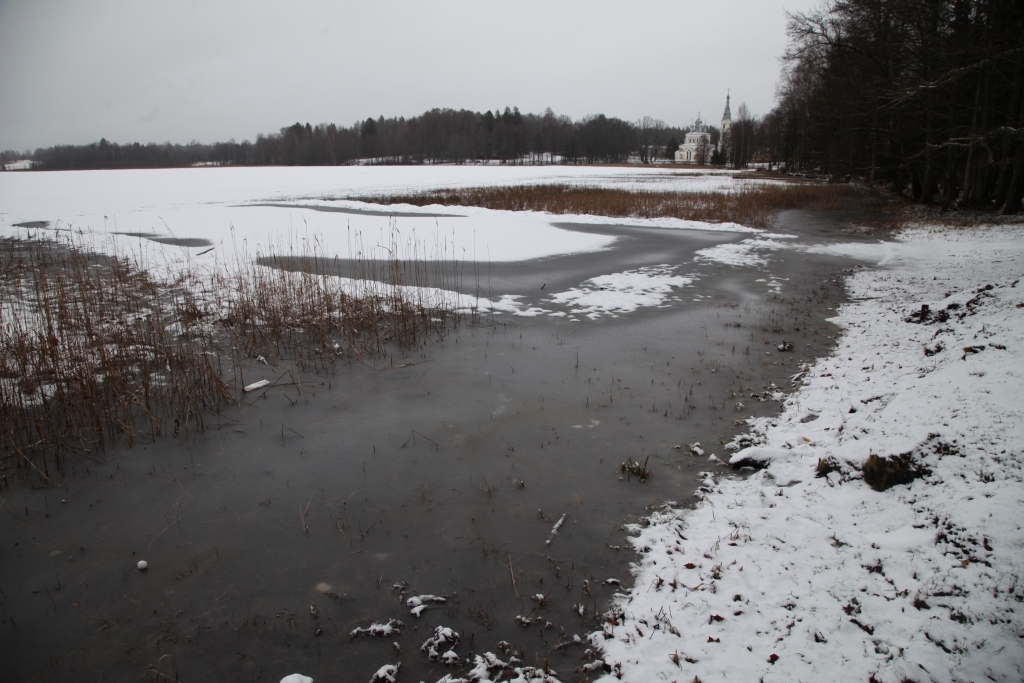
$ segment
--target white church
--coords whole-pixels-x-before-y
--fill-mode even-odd
[[[723,163],[728,163],[729,144],[731,136],[731,124],[730,95],[727,93],[727,100],[721,124],[720,135],[717,145],[712,145],[710,132],[707,125],[699,117],[686,135],[685,140],[675,152],[675,162],[690,164],[707,164],[711,163],[713,152],[719,152]]]

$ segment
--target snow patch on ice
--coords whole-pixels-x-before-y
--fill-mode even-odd
[[[775,233],[761,233],[757,237],[745,239],[739,242],[725,243],[699,250],[695,254],[695,261],[707,261],[736,266],[759,267],[767,265],[768,259],[764,252],[787,248],[794,246],[784,240],[795,238],[795,236]]]
[[[654,307],[662,305],[677,289],[693,283],[695,275],[683,276],[675,274],[675,267],[664,264],[600,276],[585,281],[577,288],[555,294],[548,300],[553,303],[574,306],[570,313],[574,315],[585,315],[593,320],[602,316],[633,312],[642,307]]]

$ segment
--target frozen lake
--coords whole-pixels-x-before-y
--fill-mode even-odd
[[[721,171],[686,171],[645,168],[476,166],[204,168],[20,173],[0,173],[0,235],[24,234],[17,225],[47,220],[53,229],[80,231],[101,251],[136,254],[150,263],[187,260],[212,263],[244,251],[249,256],[302,249],[303,241],[317,237],[329,257],[357,258],[360,243],[365,250],[390,243],[392,229],[401,236],[400,244],[411,252],[414,246],[429,257],[487,262],[514,261],[607,248],[615,237],[558,229],[552,221],[604,222],[593,217],[466,208],[399,206],[384,207],[336,199],[346,196],[445,188],[541,183],[558,183],[629,189],[708,191],[729,191],[755,183],[773,182],[745,177],[750,174]],[[746,230],[734,224],[711,224],[673,219],[617,221],[624,225],[709,230]]]

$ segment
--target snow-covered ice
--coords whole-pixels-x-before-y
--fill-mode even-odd
[[[659,306],[676,294],[677,290],[692,283],[695,276],[684,276],[676,274],[676,267],[665,264],[590,278],[578,287],[551,296],[549,302],[571,306],[570,314],[585,315],[589,318],[596,319],[602,316],[633,312],[642,307]]]
[[[642,555],[635,567],[635,588],[614,605],[600,642],[613,673],[603,680],[730,680],[1019,681],[1024,679],[1024,530],[1024,356],[1024,229],[1018,226],[966,229],[914,228],[858,257],[875,259],[877,267],[856,272],[846,283],[855,302],[842,306],[835,321],[845,329],[833,355],[810,366],[779,417],[755,419],[732,459],[764,468],[743,480],[707,473],[694,510],[667,507],[652,516],[631,541]],[[878,492],[865,482],[863,471],[894,457],[919,478]]]
[[[739,242],[721,244],[697,251],[695,255],[695,261],[708,261],[737,266],[765,266],[769,262],[765,252],[791,247],[793,245],[784,240],[796,238],[794,235],[771,233],[762,233],[752,238],[745,239]]]
[[[615,237],[558,229],[552,222],[597,223],[724,231],[756,231],[732,223],[714,224],[674,219],[630,219],[489,210],[483,208],[370,204],[336,199],[343,196],[457,187],[556,182],[607,187],[728,191],[756,182],[734,173],[703,174],[640,168],[433,166],[423,167],[204,168],[104,171],[0,173],[0,235],[20,234],[19,222],[50,221],[52,229],[81,231],[90,237],[96,250],[131,254],[147,262],[232,259],[239,253],[250,255],[301,252],[315,240],[324,256],[344,258],[386,256],[386,249],[396,245],[405,252],[399,258],[455,259],[484,262],[512,261],[606,249]]]

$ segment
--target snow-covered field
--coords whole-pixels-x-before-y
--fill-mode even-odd
[[[750,433],[717,458],[764,468],[744,480],[722,475],[721,467],[707,474],[694,510],[666,507],[636,529],[634,544],[641,554],[632,591],[619,596],[603,634],[591,636],[614,671],[603,680],[664,681],[1017,681],[1024,680],[1024,482],[1021,469],[1024,451],[1024,228],[1008,226],[970,229],[914,228],[891,244],[857,245],[856,256],[876,259],[877,267],[855,273],[846,283],[855,302],[841,307],[836,322],[845,330],[833,355],[807,368],[779,418],[753,420]],[[898,457],[918,478],[879,492],[864,481],[879,459]]]
[[[552,226],[553,216],[544,213],[492,211],[487,209],[377,205],[336,200],[344,195],[412,191],[436,188],[538,183],[570,183],[604,187],[727,191],[760,181],[736,173],[636,168],[489,166],[311,167],[219,168],[13,173],[0,173],[0,235],[24,234],[18,223],[49,221],[52,228],[85,232],[94,247],[109,252],[134,254],[150,264],[187,261],[206,262],[246,255],[302,251],[314,237],[325,254],[342,258],[382,255],[381,247],[399,246],[405,257],[492,261],[512,261],[605,249],[615,238],[567,231]],[[619,221],[625,224],[704,230],[749,230],[734,224],[711,224],[670,219]],[[586,222],[594,217],[561,215],[556,220]],[[311,207],[343,209],[347,212],[317,210]]]

